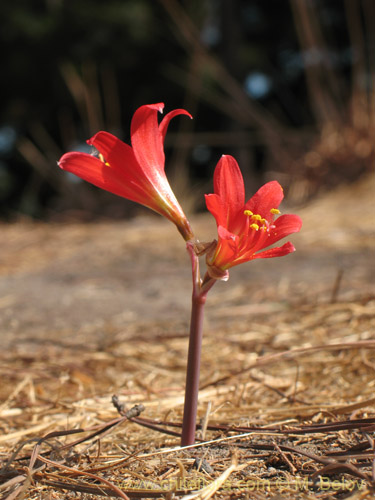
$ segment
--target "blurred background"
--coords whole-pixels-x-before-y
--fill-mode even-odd
[[[249,195],[264,181],[277,178],[285,187],[292,203],[303,204],[319,193],[356,180],[374,167],[375,118],[375,2],[371,0],[125,0],[19,0],[0,4],[0,43],[2,52],[0,126],[0,217],[4,220],[31,218],[46,220],[86,220],[129,217],[144,208],[104,192],[60,170],[56,162],[65,151],[85,150],[85,141],[99,130],[107,130],[129,143],[130,120],[136,108],[146,103],[165,102],[165,112],[182,107],[193,113],[194,121],[179,117],[172,121],[166,140],[167,175],[186,212],[203,210],[203,192],[212,192],[212,173],[221,154],[233,154],[241,166]]]

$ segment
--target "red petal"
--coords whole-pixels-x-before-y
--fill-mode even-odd
[[[302,222],[301,218],[297,215],[293,215],[285,214],[278,217],[274,223],[276,227],[272,231],[268,240],[267,246],[271,245],[276,242],[293,233],[299,232],[302,226]]]
[[[219,239],[217,247],[217,251],[215,253],[216,257],[214,259],[213,265],[219,268],[223,269],[227,267],[231,267],[231,263],[235,260],[237,252],[238,246],[238,236],[233,234],[228,231],[222,226],[218,226],[218,233]]]
[[[278,208],[284,196],[282,186],[276,181],[271,181],[262,186],[246,204],[245,208],[251,211],[255,214],[259,214],[260,215],[267,220],[273,220],[273,217],[270,211],[273,208]]]
[[[82,179],[100,188],[133,201],[144,203],[145,197],[144,190],[137,184],[133,182],[129,183],[124,175],[122,170],[115,167],[114,168],[106,166],[101,160],[89,154],[78,152],[72,152],[64,155],[59,162],[59,167],[78,176]]]
[[[227,241],[231,248],[236,249],[237,249],[238,246],[239,236],[230,232],[224,227],[219,225],[218,228],[218,235],[222,243],[223,240]]]
[[[107,132],[101,131],[88,140],[87,143],[95,147],[104,157],[105,161],[109,163],[111,167],[123,171],[123,176],[135,179],[139,178],[141,171],[140,167],[137,162],[131,147],[113,135]]]
[[[236,161],[231,155],[223,155],[217,165],[214,174],[214,192],[222,199],[224,203],[234,206],[236,206],[237,210],[243,207],[244,203],[244,186],[242,174]]]
[[[263,251],[253,256],[253,259],[260,258],[268,258],[279,257],[284,256],[295,251],[295,248],[291,242],[286,243],[280,247],[276,247],[268,250]]]
[[[225,227],[230,226],[231,221],[234,221],[239,211],[244,210],[244,200],[245,195],[243,178],[236,160],[231,156],[227,155],[223,155],[217,165],[214,174],[214,193],[219,196],[226,211],[225,215],[226,221]]]
[[[146,168],[138,163],[131,147],[114,136],[106,132],[99,132],[87,142],[95,147],[99,152],[103,154],[105,161],[109,163],[109,167],[112,171],[116,171],[118,182],[123,184],[122,191],[125,189],[126,194],[121,195],[133,201],[135,201],[147,206],[160,213],[160,198],[164,198],[164,202],[170,204],[177,211],[182,212],[166,178],[164,171],[160,174],[158,170],[154,168]]]
[[[163,147],[163,139],[162,134],[159,129],[157,114],[163,110],[164,104],[161,103],[152,105],[144,105],[137,109],[132,119],[131,126],[131,140],[135,157],[147,176],[155,181],[157,178],[157,172],[160,173],[164,172],[164,163],[165,159]]]
[[[177,109],[170,112],[164,117],[159,126],[159,129],[162,137],[162,141],[164,142],[165,136],[171,119],[178,115],[183,114],[189,116],[192,120],[192,117],[190,113],[183,109]]]
[[[223,204],[221,199],[218,195],[214,194],[205,195],[206,206],[210,213],[214,216],[216,220],[217,226],[222,226],[226,225],[227,221],[227,209]]]
[[[232,263],[235,259],[237,254],[238,248],[238,236],[226,230],[226,228],[222,226],[218,226],[217,230],[219,238],[212,264],[212,265],[221,269],[225,269],[231,267]]]

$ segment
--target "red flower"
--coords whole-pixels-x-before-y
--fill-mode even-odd
[[[245,203],[245,195],[243,177],[235,159],[230,156],[222,156],[215,170],[214,177],[214,194],[205,195],[207,208],[216,219],[218,230],[218,241],[216,246],[208,252],[206,258],[209,277],[217,279],[228,279],[228,269],[238,264],[258,258],[269,258],[283,256],[296,250],[289,241],[280,247],[263,250],[269,246],[292,233],[297,232],[301,229],[302,221],[298,215],[282,215],[275,220],[274,216],[280,213],[278,208],[283,198],[283,190],[279,183],[275,181],[270,182],[261,187],[251,199]]]
[[[114,194],[139,203],[152,209],[173,222],[186,240],[192,239],[193,235],[190,225],[177,200],[167,180],[164,169],[165,160],[163,143],[170,120],[177,115],[182,114],[192,117],[187,111],[180,109],[170,111],[158,125],[157,113],[163,111],[164,103],[141,106],[134,114],[131,124],[131,147],[110,133],[101,131],[86,142],[95,147],[99,153],[98,157],[83,152],[71,152],[63,155],[58,164],[62,168],[95,185]]]

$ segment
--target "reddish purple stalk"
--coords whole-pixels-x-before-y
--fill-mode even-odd
[[[199,261],[194,248],[193,244],[188,243],[187,248],[190,254],[192,264],[193,280],[192,304],[190,330],[189,345],[187,366],[184,409],[181,442],[181,446],[187,446],[195,443],[196,422],[197,414],[199,386],[200,369],[203,331],[204,310],[207,294],[216,281],[206,277],[202,284],[200,277],[199,268]]]

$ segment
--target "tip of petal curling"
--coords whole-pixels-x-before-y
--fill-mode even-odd
[[[68,155],[72,153],[65,153],[57,162],[58,167],[63,170],[65,170],[65,168],[67,161],[67,155]]]
[[[91,146],[92,146],[96,139],[98,135],[103,133],[104,132],[101,131],[97,132],[94,136],[93,135],[90,139],[86,140],[86,143]]]
[[[237,162],[233,156],[228,154],[222,154],[221,158],[219,159],[222,160],[227,160],[231,162],[232,161],[234,161],[238,166]]]
[[[146,105],[144,106],[146,107],[157,110],[158,111],[161,113],[163,113],[164,105],[164,103],[162,102],[154,104]]]

